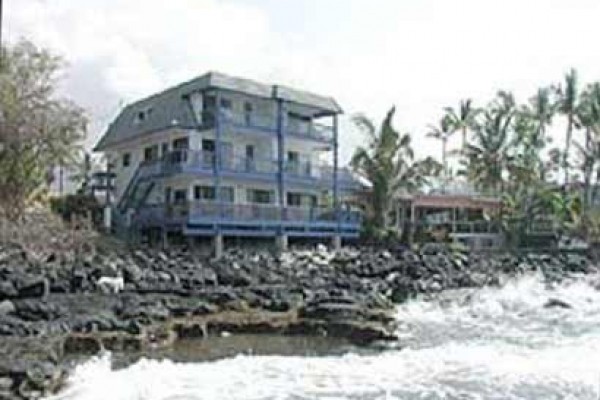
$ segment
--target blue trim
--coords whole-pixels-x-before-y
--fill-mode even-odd
[[[337,115],[334,115],[333,120],[333,142],[334,152],[333,157],[334,161],[333,172],[333,187],[334,207],[336,216],[337,228],[338,234],[340,231],[341,217],[340,213],[339,190],[339,181],[338,170],[339,166],[338,153],[338,120]]]
[[[278,153],[277,163],[278,167],[278,171],[277,175],[278,179],[278,191],[280,210],[280,217],[281,223],[280,230],[280,234],[283,234],[283,224],[285,204],[285,198],[284,176],[285,178],[284,167],[285,144],[284,137],[285,125],[284,114],[284,105],[282,99],[277,99],[277,131]]]
[[[313,231],[286,231],[286,235],[299,238],[303,237],[308,238],[330,238],[338,234],[345,238],[358,238],[359,234],[358,230],[354,231],[343,231],[338,233],[334,230],[326,231],[311,230]],[[228,236],[249,237],[276,237],[279,233],[277,229],[249,230],[223,226],[220,231],[224,235]],[[188,225],[182,228],[182,232],[186,235],[199,236],[214,236],[214,229],[197,227],[192,225]]]
[[[215,96],[215,108],[216,112],[215,121],[215,161],[213,164],[214,177],[215,197],[219,203],[219,215],[222,215],[221,192],[220,187],[221,175],[220,177],[221,169],[221,158],[222,154],[221,137],[221,97],[219,91],[216,91]],[[220,226],[215,223],[215,233],[220,234]]]

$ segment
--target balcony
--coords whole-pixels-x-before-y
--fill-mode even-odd
[[[330,207],[280,207],[274,204],[240,204],[209,201],[195,201],[178,204],[145,206],[139,209],[132,218],[132,224],[139,228],[146,228],[156,226],[184,226],[190,231],[195,231],[200,234],[213,234],[215,227],[219,227],[224,233],[235,234],[242,233],[252,235],[274,235],[281,228],[291,236],[325,236],[340,232],[347,237],[358,237],[361,220],[360,212],[352,211],[340,211],[338,222],[335,210]]]
[[[143,163],[140,167],[139,176],[143,178],[160,177],[183,173],[213,175],[217,169],[216,153],[207,151],[177,150],[169,153],[160,160]],[[222,155],[218,164],[218,170],[221,176],[225,177],[238,178],[276,182],[278,175],[278,162],[272,159],[240,157],[229,155]],[[315,185],[328,188],[333,186],[334,167],[327,165],[318,165],[308,162],[284,162],[284,182],[301,185]],[[348,190],[357,189],[359,184],[347,169],[338,169],[338,183],[340,188]]]
[[[276,113],[270,114],[263,114],[255,112],[245,113],[239,113],[224,109],[221,113],[221,121],[224,127],[230,126],[241,132],[248,132],[255,131],[272,134],[276,134],[278,125]],[[328,143],[332,142],[334,134],[333,127],[311,121],[301,121],[290,118],[287,118],[284,127],[284,135]],[[213,128],[215,124],[215,111],[204,111],[202,114],[202,124],[204,128]]]

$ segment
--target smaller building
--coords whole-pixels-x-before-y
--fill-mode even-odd
[[[501,246],[504,242],[501,226],[495,217],[500,213],[502,204],[501,199],[493,196],[485,196],[463,187],[455,187],[427,193],[399,196],[397,200],[396,217],[396,223],[400,236],[412,243],[416,241],[421,242],[448,238],[455,242],[461,243],[473,249],[495,248]]]

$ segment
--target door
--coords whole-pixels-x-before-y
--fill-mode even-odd
[[[247,172],[250,172],[255,171],[255,162],[254,157],[255,149],[254,145],[246,145],[245,158],[245,167]]]
[[[177,163],[182,163],[187,161],[187,157],[188,153],[187,151],[189,148],[189,140],[186,136],[182,138],[179,138],[172,141],[173,157],[173,161]]]
[[[206,126],[210,127],[214,126],[216,118],[215,119],[216,101],[216,96],[213,94],[204,94],[203,99],[203,114],[202,118],[205,125]]]
[[[203,139],[201,143],[202,151],[202,166],[205,168],[213,168],[215,159],[215,141],[211,139]]]
[[[287,154],[287,166],[286,170],[291,173],[295,174],[299,174],[300,167],[299,162],[299,153],[294,151],[288,151]]]
[[[253,107],[252,103],[248,102],[244,102],[244,117],[245,123],[246,125],[251,126],[253,121],[252,120]]]

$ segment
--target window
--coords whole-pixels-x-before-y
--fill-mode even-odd
[[[212,186],[195,186],[194,189],[194,199],[199,200],[214,200],[215,198],[215,188]]]
[[[177,149],[179,150],[184,149],[188,149],[189,147],[189,142],[187,137],[182,137],[184,138],[180,138],[173,140],[172,145],[173,149]]]
[[[302,204],[302,195],[299,193],[289,193],[288,191],[287,196],[287,205],[290,206],[301,206]]]
[[[298,152],[292,151],[288,151],[287,153],[287,157],[286,170],[291,173],[298,174],[300,173],[300,156]]]
[[[144,149],[144,162],[150,162],[155,160],[158,159],[158,145],[152,145],[154,146],[149,146]]]
[[[248,189],[247,194],[247,201],[251,203],[262,204],[269,204],[274,202],[274,195],[273,191],[256,189]]]
[[[203,98],[203,122],[209,126],[214,125],[215,121],[214,115],[214,111],[216,107],[216,98],[214,94],[205,94]]]
[[[143,122],[145,119],[146,115],[144,111],[139,111],[136,115],[134,121],[135,124],[139,124]]]
[[[311,194],[305,193],[301,193],[287,192],[287,205],[295,207],[316,207],[317,201],[316,196]]]
[[[194,187],[194,200],[207,200],[211,201],[215,200],[215,190],[214,186],[206,186],[198,185]],[[234,203],[234,189],[231,187],[220,187],[221,197],[221,201],[229,203]]]
[[[246,125],[251,125],[252,121],[252,117],[253,107],[252,103],[248,102],[244,102],[244,118]]]
[[[122,157],[122,165],[124,168],[129,166],[130,165],[131,157],[130,153],[124,153]]]
[[[215,141],[211,139],[203,139],[201,143],[202,150],[206,152],[210,152],[214,153],[216,148]]]
[[[135,115],[134,120],[134,124],[140,124],[142,123],[150,117],[152,113],[152,108],[148,108],[143,110],[139,110]]]
[[[290,164],[294,164],[299,162],[299,153],[294,151],[288,151],[287,155],[288,161]]]
[[[173,200],[174,204],[181,204],[186,202],[187,192],[185,189],[180,189],[173,191]]]
[[[162,143],[161,148],[161,155],[164,157],[169,151],[169,143]]]
[[[232,103],[230,99],[225,98],[221,98],[220,100],[220,104],[221,108],[228,110],[231,110],[232,108]]]

